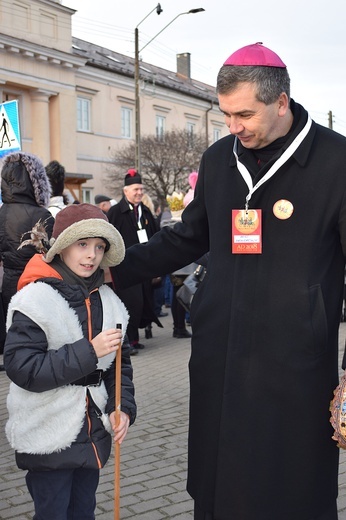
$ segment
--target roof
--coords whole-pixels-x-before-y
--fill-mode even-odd
[[[215,87],[181,75],[169,70],[164,69],[140,60],[139,67],[140,78],[150,83],[154,83],[162,87],[181,92],[187,95],[200,99],[213,102],[218,104],[218,100]],[[104,47],[73,37],[73,43],[72,50],[74,55],[85,58],[87,65],[100,68],[111,71],[115,73],[134,78],[135,70],[135,59],[108,49]]]
[[[93,179],[93,174],[81,173],[65,172],[65,184],[67,183],[71,183],[80,184],[85,182],[88,180]]]

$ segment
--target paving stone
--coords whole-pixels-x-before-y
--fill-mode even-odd
[[[190,348],[188,339],[177,340],[172,337],[172,317],[162,318],[164,329],[153,328],[153,339],[140,339],[147,347],[132,359],[138,407],[138,419],[131,429],[121,448],[121,485],[120,516],[122,520],[193,520],[193,502],[186,491],[187,463],[188,405],[189,394],[188,367]],[[0,373],[0,426],[1,430],[0,457],[0,520],[31,520],[33,515],[33,505],[25,484],[25,473],[16,468],[13,452],[5,439],[4,428],[7,418],[6,401],[9,382],[5,373]],[[114,454],[101,472],[97,498],[96,520],[114,520]],[[339,481],[339,497],[338,502],[339,520],[346,520],[346,454],[343,450],[340,454]],[[346,323],[341,323],[340,328],[340,357],[342,356],[346,335]]]

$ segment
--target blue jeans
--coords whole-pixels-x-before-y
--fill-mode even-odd
[[[169,275],[166,275],[164,279],[164,303],[170,305],[171,305],[172,297],[173,296],[172,291],[173,287]]]
[[[78,468],[74,469],[43,471],[29,471],[26,476],[26,481],[28,489],[33,499],[35,508],[35,513],[33,520],[95,520],[96,496],[96,492],[99,480],[99,470],[95,469],[90,469]]]

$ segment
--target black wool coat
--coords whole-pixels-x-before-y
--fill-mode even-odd
[[[20,153],[17,160],[6,162],[1,171],[1,192],[3,203],[0,209],[0,253],[4,269],[2,292],[5,314],[11,297],[17,292],[17,283],[29,259],[37,252],[34,246],[29,245],[17,250],[22,240],[30,239],[30,231],[39,220],[44,224],[49,239],[51,236],[54,223],[54,219],[47,208],[49,202],[51,190],[49,181],[45,171],[41,169],[37,160],[33,159],[29,166],[25,166],[23,162],[19,159]],[[14,159],[17,154],[13,154]]]
[[[188,490],[201,508],[212,513],[216,520],[316,520],[334,506],[337,494],[338,448],[332,438],[333,430],[330,424],[329,404],[338,381],[338,335],[343,291],[344,259],[346,248],[346,138],[312,122],[309,133],[290,159],[251,196],[250,208],[263,210],[263,254],[231,254],[231,209],[243,209],[248,188],[237,168],[232,150],[235,137],[227,136],[210,147],[203,155],[194,199],[183,213],[183,222],[172,229],[165,228],[146,245],[128,249],[124,263],[117,268],[117,279],[135,284],[144,274],[151,276],[164,269],[168,272],[188,263],[210,250],[207,274],[192,302],[191,316],[193,332],[190,364],[190,409]],[[293,203],[294,211],[290,218],[281,220],[274,215],[273,205],[283,198]],[[300,106],[302,126],[306,122],[307,113]],[[327,520],[335,516],[322,516]]]
[[[152,322],[156,322],[160,327],[161,325],[154,313],[153,291],[150,280],[144,282],[123,290],[117,285],[115,288],[116,292],[127,308],[130,316],[130,324],[137,328],[144,327]],[[124,196],[117,204],[111,207],[107,214],[110,223],[115,226],[122,236],[126,248],[138,243],[137,226],[133,210]],[[143,227],[146,231],[149,240],[157,231],[157,225],[153,216],[148,207],[141,203],[142,213],[141,222]]]

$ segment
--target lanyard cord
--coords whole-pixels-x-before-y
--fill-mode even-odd
[[[249,189],[249,193],[246,197],[245,208],[247,211],[252,194],[262,185],[274,175],[281,166],[287,162],[303,141],[307,135],[312,125],[312,121],[309,115],[307,121],[304,127],[301,131],[295,138],[289,146],[254,187],[253,184],[251,175],[245,165],[239,161],[238,156],[236,152],[237,148],[238,138],[235,137],[233,148],[233,152],[236,159],[237,167]]]

